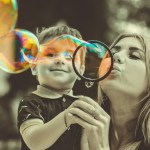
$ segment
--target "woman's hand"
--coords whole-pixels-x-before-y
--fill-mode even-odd
[[[80,96],[78,101],[77,99],[66,111],[66,121],[68,125],[69,126],[76,123],[83,127],[84,131],[84,134],[86,134],[87,139],[89,147],[90,150],[101,150],[101,149],[105,150],[109,150],[109,132],[110,116],[99,106],[100,105],[91,99],[91,98],[83,96]]]

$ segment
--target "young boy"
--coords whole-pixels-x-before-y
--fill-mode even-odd
[[[43,55],[39,55],[37,61],[36,65],[31,65],[31,70],[33,75],[35,75],[39,83],[37,90],[25,97],[23,99],[20,103],[18,110],[18,126],[20,131],[22,143],[22,150],[26,150],[30,149],[34,150],[42,150],[46,149],[55,150],[80,150],[81,128],[78,124],[71,125],[69,130],[65,118],[65,110],[78,98],[72,94],[72,88],[77,78],[78,78],[73,69],[72,64],[71,58],[67,58],[61,55],[65,50],[60,50],[60,54],[58,51],[58,48],[61,45],[61,48],[69,48],[62,45],[61,44],[58,47],[57,43],[57,41],[50,50],[54,53],[53,54]],[[39,32],[38,38],[41,45],[41,48],[45,49],[58,37],[64,34],[70,35],[82,40],[80,33],[75,29],[69,27],[65,25],[61,25],[45,29],[40,33]],[[85,72],[84,71],[84,55],[82,51],[77,61],[78,68],[81,73]],[[58,39],[58,44],[62,41]],[[57,46],[57,53],[55,50],[56,46]],[[70,48],[72,50],[72,43]]]

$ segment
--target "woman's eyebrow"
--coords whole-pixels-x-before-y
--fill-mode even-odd
[[[117,45],[114,46],[110,49],[114,49],[119,50],[121,49],[121,46]]]
[[[129,50],[134,51],[138,50],[144,53],[144,50],[137,47],[130,47]]]

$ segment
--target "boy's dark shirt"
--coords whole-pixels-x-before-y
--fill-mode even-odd
[[[41,119],[45,123],[51,120],[60,113],[70,106],[70,105],[78,98],[67,95],[63,95],[62,97],[52,99],[48,98],[44,98],[32,93],[27,96],[26,95],[20,103],[18,110],[18,128],[20,128],[20,125],[25,121],[28,119]],[[81,131],[81,127],[79,125],[75,124],[76,125],[71,125],[70,130],[65,131],[59,138],[48,150],[80,150]],[[22,138],[21,137],[22,145],[21,150],[29,150]]]

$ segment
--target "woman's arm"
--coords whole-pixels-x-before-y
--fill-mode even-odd
[[[100,107],[98,103],[87,97],[80,97],[79,100],[75,101],[70,108],[66,112],[66,121],[69,125],[73,123],[76,123],[80,125],[84,128],[86,135],[87,138],[87,142],[84,140],[86,139],[83,135],[84,138],[82,140],[84,141],[83,146],[86,142],[87,144],[88,142],[89,150],[109,150],[109,132],[110,116]]]
[[[87,137],[86,133],[84,129],[82,129],[81,140],[81,150],[89,150],[89,146]]]

